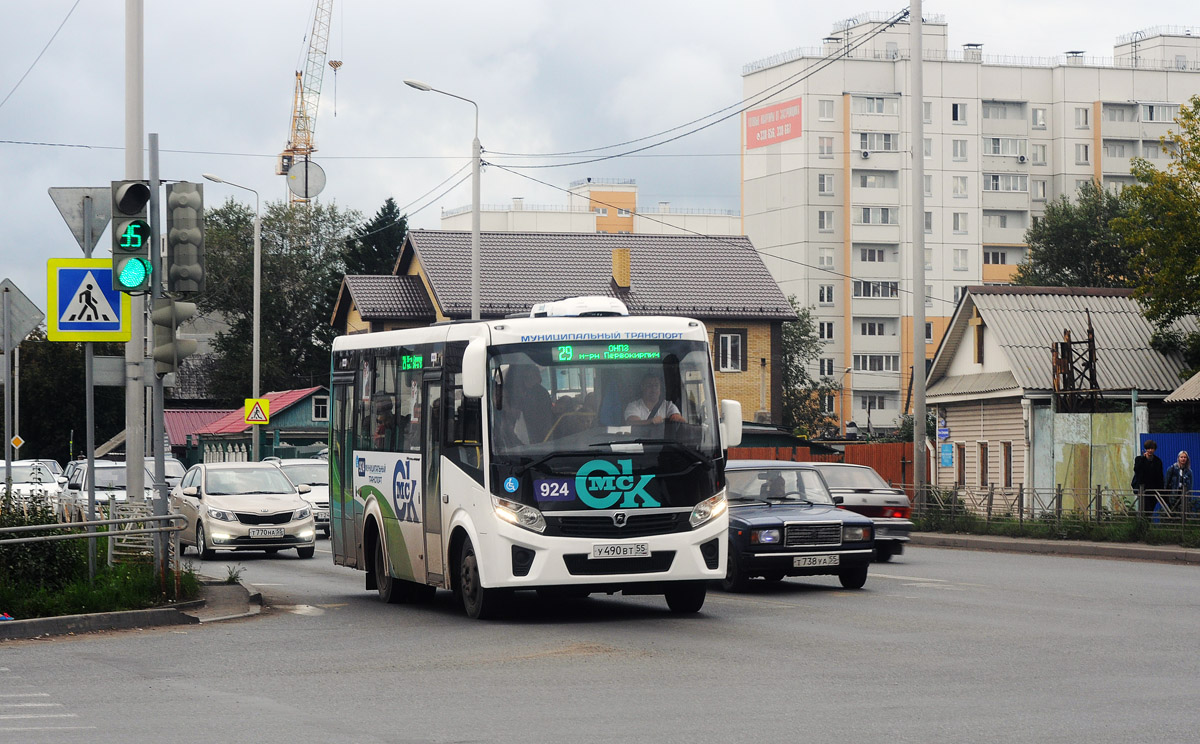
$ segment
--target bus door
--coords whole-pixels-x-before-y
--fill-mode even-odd
[[[331,547],[336,563],[353,567],[357,565],[355,510],[354,503],[354,465],[353,461],[354,437],[354,396],[353,373],[351,373],[348,382],[342,383],[335,379],[333,389],[333,414],[334,418],[328,458],[333,471],[330,489]]]
[[[424,382],[423,399],[426,403],[427,411],[422,429],[422,440],[424,445],[422,483],[422,494],[425,549],[426,583],[437,585],[443,584],[445,569],[443,564],[442,531],[442,502],[440,486],[440,462],[444,427],[443,416],[442,384],[439,378],[427,378]]]

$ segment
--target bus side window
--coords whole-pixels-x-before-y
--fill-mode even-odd
[[[451,408],[444,421],[445,433],[443,455],[482,485],[483,481],[482,456],[482,400],[465,398],[462,391],[462,357],[466,342],[447,343],[445,360],[450,386],[444,395]]]

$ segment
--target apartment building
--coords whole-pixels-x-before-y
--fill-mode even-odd
[[[814,310],[824,351],[812,372],[843,383],[843,393],[824,402],[842,420],[886,428],[911,406],[913,228],[923,230],[925,241],[925,339],[926,359],[931,359],[966,286],[1007,283],[1026,254],[1024,230],[1043,215],[1046,203],[1092,179],[1112,188],[1131,182],[1130,161],[1135,155],[1167,163],[1162,143],[1181,105],[1200,90],[1200,29],[1162,26],[1119,37],[1112,58],[1094,58],[1079,50],[1042,58],[994,57],[974,43],[950,50],[945,18],[927,15],[923,24],[924,220],[913,225],[909,26],[879,14],[866,14],[838,23],[820,47],[794,50],[744,66],[744,98],[755,102],[742,119],[742,208],[745,230],[783,290]]]
[[[702,235],[739,236],[743,234],[740,213],[730,210],[677,208],[665,201],[640,209],[637,203],[637,185],[635,179],[601,178],[585,178],[569,183],[567,205],[530,205],[522,197],[514,197],[509,205],[480,205],[481,230],[496,232],[545,232],[662,235]],[[470,230],[472,207],[468,206],[442,211],[441,228],[445,230]]]

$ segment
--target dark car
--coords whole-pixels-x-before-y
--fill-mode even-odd
[[[839,463],[811,463],[825,478],[833,497],[841,497],[841,507],[871,518],[875,525],[876,559],[885,563],[893,556],[902,554],[909,539],[914,524],[910,521],[911,507],[907,494],[901,489],[893,488],[870,466]]]
[[[729,509],[729,552],[726,577],[720,584],[727,591],[743,591],[751,578],[761,577],[769,581],[778,581],[789,576],[836,575],[843,587],[855,589],[864,586],[874,553],[873,526],[869,518],[837,507],[822,476],[812,465],[783,461],[735,460],[726,466],[727,494]]]

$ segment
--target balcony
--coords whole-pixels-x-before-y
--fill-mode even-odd
[[[899,188],[866,188],[855,186],[851,190],[851,198],[852,204],[858,207],[869,206],[895,206],[900,204]]]
[[[985,244],[997,244],[1012,245],[1019,244],[1024,245],[1025,241],[1025,227],[991,227],[985,222],[982,229],[982,242]]]
[[[1030,164],[1028,156],[991,155],[983,154],[980,159],[982,172],[997,173],[1028,173]]]
[[[864,151],[857,149],[857,142],[856,148],[851,154],[851,167],[863,167],[875,170],[889,170],[898,171],[905,166],[908,153],[900,151]],[[867,152],[867,157],[863,157],[863,152]]]
[[[1101,161],[1102,173],[1106,174],[1121,175],[1129,175],[1131,171],[1131,157],[1117,157],[1104,155]]]
[[[851,228],[852,242],[875,243],[899,243],[901,239],[901,230],[898,224],[877,225],[873,224],[853,224]]]
[[[982,136],[1027,136],[1030,130],[1030,124],[1027,117],[1000,119],[981,119],[980,127]]]
[[[1030,196],[1028,192],[986,191],[982,191],[981,203],[982,209],[1011,210],[1028,211],[1030,203]]]
[[[1018,267],[1018,264],[984,264],[982,267],[982,276],[981,278],[984,283],[1011,283]]]

